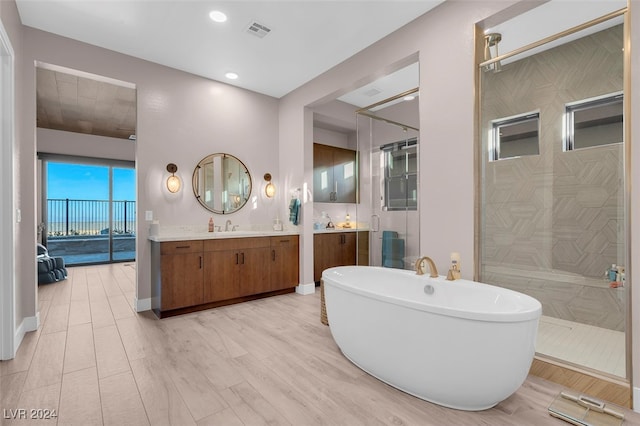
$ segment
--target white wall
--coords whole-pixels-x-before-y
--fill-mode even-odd
[[[465,278],[472,278],[474,253],[474,163],[474,23],[509,6],[509,2],[478,2],[471,8],[468,2],[447,2],[443,4],[281,99],[280,106],[280,164],[296,164],[287,172],[296,186],[312,181],[312,163],[300,163],[312,146],[309,138],[302,146],[299,141],[305,130],[300,115],[303,108],[344,92],[352,82],[366,83],[368,78],[382,70],[394,71],[415,60],[416,53],[422,59],[421,64],[419,105],[420,113],[420,129],[429,136],[423,139],[420,159],[421,175],[420,199],[429,201],[421,204],[421,245],[423,253],[429,255],[440,265],[449,265],[449,252],[460,251],[465,266]],[[311,281],[312,273],[305,270],[304,282]],[[440,58],[434,67],[429,58]],[[305,231],[311,225],[309,221],[304,224]],[[446,38],[447,43],[436,42]]]
[[[137,139],[135,143],[135,156],[137,176],[137,217],[143,219],[147,210],[151,211],[162,226],[192,225],[205,227],[211,214],[196,202],[191,186],[192,174],[195,166],[202,158],[211,153],[224,152],[234,155],[243,161],[252,175],[254,199],[237,213],[226,215],[213,215],[216,221],[230,220],[239,225],[270,223],[275,216],[286,217],[286,208],[279,209],[284,192],[279,191],[275,201],[262,196],[265,183],[262,177],[267,172],[272,173],[275,185],[280,188],[284,178],[280,175],[277,155],[278,125],[278,101],[274,98],[206,79],[111,51],[33,29],[24,26],[25,46],[25,58],[22,71],[25,76],[24,96],[29,102],[24,112],[30,123],[31,134],[35,135],[35,60],[113,78],[135,84],[137,91]],[[137,298],[141,307],[148,302],[150,295],[150,244],[147,239],[149,223],[140,219],[137,230],[137,266],[138,281]],[[24,194],[35,194],[35,137],[31,135],[22,142],[25,157],[30,159],[22,172],[25,180],[20,192]],[[178,194],[170,194],[165,190],[166,166],[171,161],[178,166],[177,174],[183,182],[183,188]],[[30,224],[35,224],[35,202],[24,211]],[[34,256],[24,256],[22,262],[26,266],[35,268]],[[85,155],[100,156],[102,151],[94,146]],[[35,289],[35,273],[26,280]],[[34,225],[28,240],[35,241]]]
[[[29,142],[30,137],[34,130],[33,123],[25,112],[26,105],[23,84],[27,80],[21,71],[24,59],[23,28],[14,2],[0,1],[0,18],[9,37],[15,56],[14,70],[15,82],[14,91],[15,119],[13,159],[13,197],[10,211],[15,212],[19,209],[22,213],[22,219],[18,224],[13,216],[13,229],[1,229],[2,236],[13,234],[13,251],[15,262],[13,273],[13,283],[4,283],[0,285],[15,285],[14,296],[15,300],[14,311],[16,333],[19,341],[23,332],[31,330],[37,323],[36,274],[36,265],[34,259],[36,254],[35,239],[36,241],[35,216],[31,212],[35,211],[35,190],[32,177],[35,160]],[[25,330],[26,322],[32,325]]]

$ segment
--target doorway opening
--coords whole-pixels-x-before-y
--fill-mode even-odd
[[[41,155],[42,163],[42,218],[40,227],[42,243],[47,249],[50,256],[62,257],[67,265],[80,265],[129,261],[135,260],[135,234],[136,212],[135,177],[134,163],[124,161]]]

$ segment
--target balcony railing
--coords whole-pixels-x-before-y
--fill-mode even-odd
[[[110,202],[105,200],[47,199],[47,236],[51,237],[60,236],[87,235],[102,235],[109,234]],[[135,201],[119,200],[114,200],[110,203],[112,207],[111,218],[113,226],[112,234],[127,234],[131,235],[135,233],[136,211]]]

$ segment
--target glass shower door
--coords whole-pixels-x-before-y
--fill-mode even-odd
[[[543,356],[617,377],[627,377],[626,336],[628,287],[624,269],[628,262],[626,202],[628,187],[625,170],[626,154],[623,103],[624,94],[623,25],[620,17],[609,22],[606,29],[577,34],[558,45],[528,56],[512,56],[499,73],[481,71],[481,181],[479,278],[484,282],[510,288],[533,296],[542,302],[542,313],[535,350]],[[589,67],[583,65],[584,51],[589,51]],[[533,76],[523,85],[523,75]]]
[[[418,185],[419,180],[418,157],[419,138],[417,129],[384,119],[358,113],[357,118],[358,148],[360,171],[360,202],[357,206],[358,219],[370,222],[369,237],[369,265],[401,269],[412,269],[419,255]],[[384,116],[385,111],[378,111],[378,115]]]

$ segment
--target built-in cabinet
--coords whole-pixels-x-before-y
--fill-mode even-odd
[[[337,147],[314,143],[313,148],[314,158],[313,162],[314,166],[314,202],[320,202],[357,203],[357,158],[356,151]]]
[[[323,271],[328,268],[337,266],[356,265],[369,265],[368,259],[369,235],[369,231],[347,232],[332,231],[334,232],[320,233],[314,234],[314,281],[319,282]]]
[[[197,240],[162,242],[152,242],[152,309],[160,317],[234,303],[275,294],[291,291],[298,285],[299,269],[299,239],[297,235],[283,235],[281,236]]]
[[[204,263],[205,267],[204,288],[204,303],[221,301],[270,291],[270,238],[248,238],[204,240]]]

